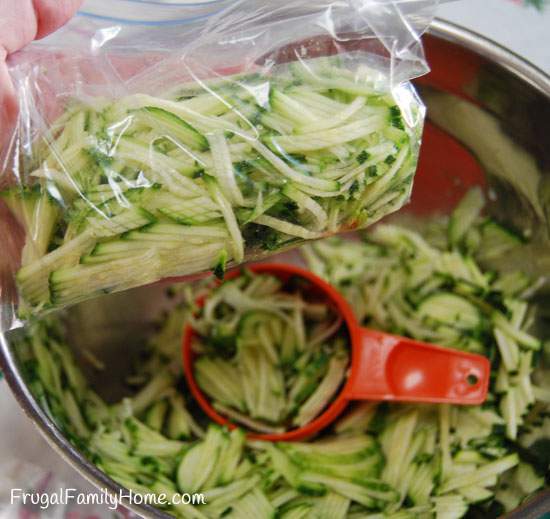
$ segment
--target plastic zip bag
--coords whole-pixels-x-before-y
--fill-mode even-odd
[[[12,57],[9,68],[19,96],[20,116],[7,148],[3,150],[0,183],[0,241],[4,249],[0,266],[1,329],[11,328],[33,314],[59,308],[97,295],[150,283],[169,277],[188,277],[212,271],[221,277],[227,267],[271,254],[308,240],[369,225],[401,207],[410,197],[425,111],[408,80],[428,70],[418,37],[430,21],[435,0],[392,0],[289,1],[279,4],[268,1],[225,1],[187,6],[122,1],[131,17],[82,12],[62,30]]]

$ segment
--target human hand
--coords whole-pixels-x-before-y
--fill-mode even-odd
[[[83,0],[0,0],[0,150],[8,135],[11,128],[16,120],[18,108],[16,94],[8,72],[6,60],[11,53],[21,49],[33,40],[43,38],[63,25],[73,16]]]

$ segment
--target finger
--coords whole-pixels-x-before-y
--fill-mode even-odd
[[[17,115],[18,108],[17,99],[5,61],[5,50],[0,47],[0,151],[3,149],[14,125]]]
[[[59,28],[73,16],[83,0],[0,0],[0,44],[9,54],[19,50],[35,39],[44,37]]]
[[[75,14],[83,0],[33,0],[35,14],[37,25],[37,29],[35,37],[37,39],[43,38],[63,25]]]
[[[3,48],[9,54],[20,49],[30,42],[35,38],[37,31],[37,25],[32,0],[0,0],[0,48]]]

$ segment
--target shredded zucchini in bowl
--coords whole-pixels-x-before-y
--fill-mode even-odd
[[[543,487],[549,475],[550,413],[550,387],[548,381],[549,336],[538,316],[543,305],[535,304],[539,282],[518,271],[496,272],[483,267],[487,258],[493,259],[521,245],[525,239],[482,215],[481,193],[474,191],[463,200],[448,222],[433,222],[423,235],[403,226],[381,224],[362,241],[335,239],[315,243],[302,251],[311,269],[337,286],[347,297],[361,322],[370,326],[489,356],[494,370],[487,402],[481,406],[418,405],[366,402],[355,405],[329,430],[307,442],[275,443],[248,441],[239,429],[230,432],[208,422],[197,409],[182,386],[180,359],[182,323],[196,311],[194,301],[204,287],[175,286],[172,290],[174,309],[161,318],[159,331],[148,339],[148,360],[141,363],[133,381],[138,383],[137,392],[117,403],[107,404],[93,391],[77,367],[64,337],[62,322],[52,317],[34,324],[16,346],[33,393],[67,437],[115,481],[138,492],[203,492],[206,505],[176,505],[167,510],[176,516],[188,518],[253,518],[401,519],[426,518],[495,517],[518,506],[525,499]],[[459,225],[467,217],[470,225]]]

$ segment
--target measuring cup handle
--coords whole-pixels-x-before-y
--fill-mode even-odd
[[[358,334],[356,347],[353,352],[354,360],[347,388],[347,398],[354,399],[391,400],[421,402],[465,404],[480,404],[486,399],[490,373],[490,362],[483,356],[446,348],[368,329],[359,328],[354,332]]]

